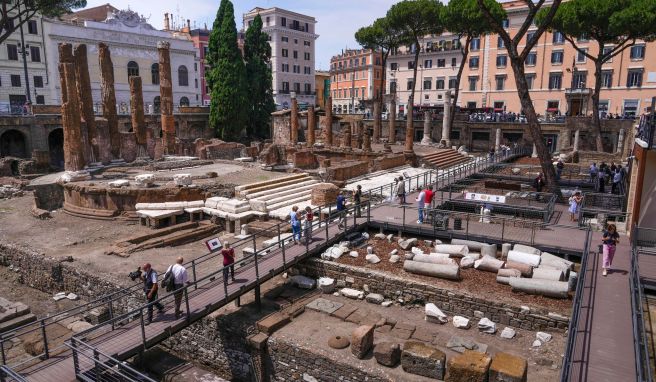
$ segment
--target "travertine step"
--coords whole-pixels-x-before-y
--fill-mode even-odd
[[[304,193],[300,193],[291,197],[287,198],[286,200],[280,201],[276,203],[271,204],[267,204],[267,210],[272,211],[286,207],[289,207],[290,211],[292,206],[296,204],[301,209],[307,205],[300,205],[300,202],[303,202],[311,200],[311,192],[306,192]]]
[[[241,197],[245,197],[250,194],[271,189],[276,188],[282,185],[292,184],[301,180],[305,178],[309,178],[308,174],[302,173],[304,174],[293,175],[288,177],[280,178],[262,182],[253,183],[245,185],[235,187],[236,196]]]
[[[249,200],[268,200],[272,197],[275,197],[279,195],[284,195],[289,193],[293,193],[295,190],[304,189],[308,187],[312,187],[319,182],[313,179],[309,179],[296,183],[276,188],[247,195],[246,198]]]
[[[33,313],[29,313],[14,318],[4,322],[0,323],[0,333],[2,333],[16,328],[29,323],[36,321],[36,317]]]

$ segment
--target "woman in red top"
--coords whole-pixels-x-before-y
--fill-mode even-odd
[[[432,200],[434,195],[433,188],[432,186],[428,186],[428,189],[424,190],[425,196],[425,204],[426,208],[431,208],[432,206]]]
[[[235,280],[234,275],[234,266],[235,256],[234,249],[230,248],[230,244],[228,242],[224,242],[224,247],[221,251],[223,258],[223,280],[227,283],[228,275],[229,271],[231,275],[231,279],[234,283]]]
[[[313,212],[310,206],[306,206],[305,211],[306,212],[305,219],[305,228],[304,226],[305,239],[306,243],[311,243],[312,241],[312,236],[311,232],[312,230],[313,216]]]

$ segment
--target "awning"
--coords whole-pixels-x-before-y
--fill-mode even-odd
[[[547,108],[547,111],[550,112],[557,112],[560,110],[557,108]]]

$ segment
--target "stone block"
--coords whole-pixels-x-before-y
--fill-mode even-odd
[[[260,321],[258,321],[256,325],[258,330],[269,335],[273,333],[277,330],[283,327],[291,321],[289,316],[280,312],[276,312]]]
[[[329,315],[344,320],[354,312],[358,309],[354,306],[352,305],[346,304]]]
[[[381,304],[384,300],[384,296],[380,294],[374,293],[369,293],[366,297],[366,301],[375,304]]]
[[[265,348],[269,337],[267,334],[263,333],[259,333],[253,334],[247,337],[247,341],[250,346],[254,349],[261,350]]]
[[[321,183],[316,185],[312,188],[311,195],[311,204],[315,206],[323,206],[328,204],[332,204],[336,203],[336,199],[339,193],[340,189],[335,185],[331,183]]]
[[[401,349],[400,344],[396,343],[386,342],[382,342],[377,344],[374,348],[374,356],[377,362],[382,365],[390,367],[396,366],[400,360],[401,356]]]
[[[445,353],[433,347],[420,342],[408,341],[403,345],[403,349],[401,357],[401,364],[404,371],[409,373],[442,380],[444,378],[445,370],[446,357]]]
[[[311,302],[306,305],[307,308],[313,310],[329,314],[331,314],[342,307],[343,305],[342,303],[333,301],[327,299],[321,298],[317,298]]]
[[[351,351],[353,355],[360,359],[363,359],[373,346],[374,336],[374,326],[368,325],[364,325],[357,328],[352,332],[350,340],[351,344]]]
[[[450,358],[448,362],[445,382],[459,382],[463,381],[472,382],[487,382],[488,372],[490,365],[492,359],[485,354],[476,351],[466,350],[464,353]]]
[[[173,176],[174,184],[177,186],[182,186],[191,185],[192,183],[192,178],[191,174],[177,174]]]
[[[490,366],[488,377],[489,382],[527,382],[527,363],[526,359],[506,353],[500,352],[495,354],[495,355]]]

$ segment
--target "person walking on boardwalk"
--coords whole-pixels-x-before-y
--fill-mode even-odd
[[[563,159],[558,159],[556,166],[556,180],[560,180],[565,166],[562,160]]]
[[[606,229],[603,233],[602,241],[603,245],[603,270],[602,275],[607,276],[608,272],[611,268],[616,248],[616,246],[619,242],[619,235],[614,224],[609,224]]]
[[[164,312],[164,306],[159,302],[155,302],[158,298],[158,290],[157,273],[152,267],[150,263],[146,263],[142,266],[143,272],[140,277],[144,283],[143,289],[148,303],[147,313],[148,315],[147,320],[145,324],[148,325],[152,323],[153,317],[153,306],[157,307],[158,311],[160,314]]]
[[[224,242],[224,247],[221,251],[221,255],[223,256],[223,277],[224,283],[228,283],[228,277],[229,273],[233,282],[235,281],[234,272],[235,253],[233,248],[230,247],[230,242]]]
[[[577,217],[580,207],[580,206],[583,200],[583,197],[580,191],[576,191],[574,195],[572,195],[569,199],[569,206],[568,210],[570,214],[570,221],[573,222],[577,221],[576,215]]]
[[[183,288],[188,282],[188,276],[187,269],[182,265],[184,261],[182,255],[176,259],[176,264],[172,265],[167,272],[171,272],[173,281],[173,285],[175,304],[175,315],[177,319],[182,315],[181,306],[182,299],[183,293]]]
[[[425,205],[426,195],[425,191],[420,188],[419,189],[419,194],[417,198],[416,199],[418,210],[418,219],[417,223],[419,224],[423,224],[424,216],[424,209]]]
[[[289,216],[290,216],[290,222],[292,230],[292,236],[294,244],[298,244],[301,239],[301,222],[300,220],[301,216],[298,210],[298,206],[293,206]]]
[[[312,242],[312,228],[313,218],[314,218],[312,209],[310,206],[306,206],[305,209],[305,220],[304,235],[306,244],[308,244]]]
[[[345,228],[346,218],[346,199],[343,191],[340,191],[340,192],[337,197],[336,202],[336,208],[339,219],[338,220],[338,228],[341,230]]]
[[[357,185],[356,192],[355,190],[354,195],[355,211],[357,217],[361,217],[361,200],[362,194],[361,185]]]
[[[397,187],[396,193],[399,199],[399,204],[404,205],[402,204],[406,204],[406,200],[405,198],[406,194],[405,189],[405,182],[402,176],[398,179],[399,181]]]
[[[595,162],[593,162],[590,167],[589,172],[590,177],[590,181],[595,189],[595,191],[598,187],[598,183],[597,178],[599,171],[597,167]]]
[[[425,194],[425,204],[427,207],[428,208],[432,208],[432,202],[434,197],[433,186],[431,185],[429,185],[427,189],[424,190]]]
[[[534,179],[534,183],[533,185],[536,190],[536,200],[539,200],[540,196],[539,194],[541,193],[543,188],[545,184],[542,173],[539,173],[537,177]]]

